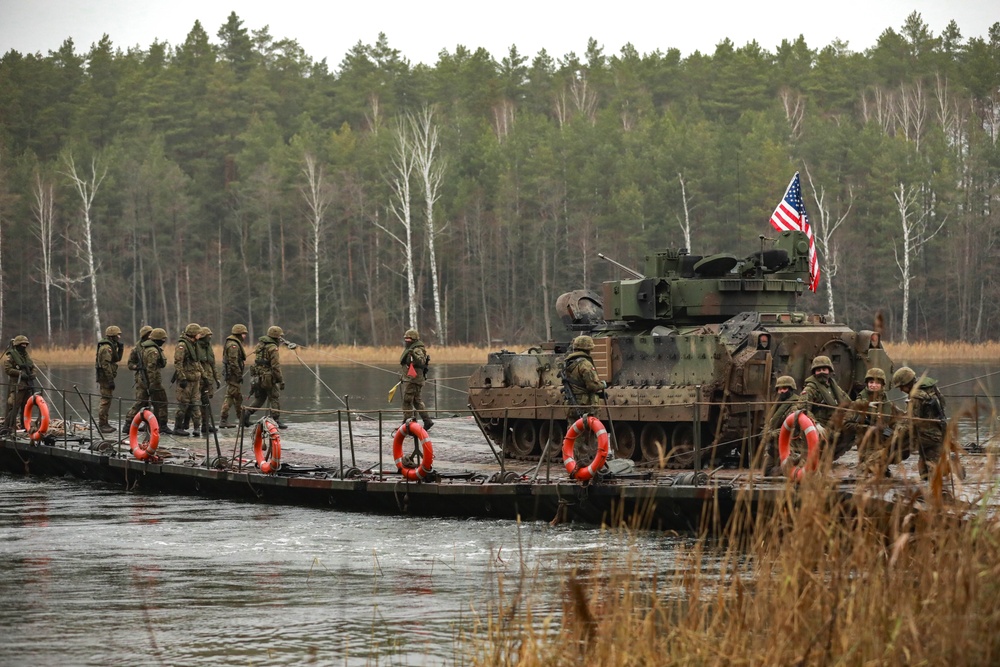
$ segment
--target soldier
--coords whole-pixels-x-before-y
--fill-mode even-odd
[[[564,390],[570,403],[578,407],[569,412],[575,419],[585,415],[593,415],[599,405],[599,399],[608,385],[599,378],[592,359],[590,351],[594,348],[594,342],[592,337],[587,335],[579,335],[572,342],[572,352],[566,356],[562,373]]]
[[[134,372],[135,402],[126,415],[122,427],[122,433],[128,433],[131,423],[139,409],[148,404],[149,398],[145,383],[142,377],[143,370],[142,363],[142,343],[146,341],[154,328],[147,325],[140,327],[138,340],[131,350],[127,363],[127,368]]]
[[[237,324],[232,327],[231,334],[225,341],[223,352],[223,375],[227,385],[226,393],[221,410],[220,428],[230,428],[234,426],[227,421],[230,409],[234,410],[238,421],[243,409],[242,381],[245,370],[246,353],[244,347],[248,332],[247,327],[242,324]]]
[[[898,410],[888,399],[885,392],[886,374],[881,368],[873,367],[867,371],[865,378],[865,388],[860,391],[845,421],[845,432],[854,431],[847,437],[858,443],[859,451],[858,456],[862,469],[875,478],[889,476],[889,445],[893,427],[898,417]]]
[[[777,476],[782,474],[778,446],[778,437],[782,426],[786,418],[795,409],[794,392],[798,387],[793,377],[786,375],[778,378],[775,384],[776,394],[776,402],[772,405],[768,414],[766,430],[764,434],[762,443],[765,453],[762,469],[765,476]],[[795,452],[796,457],[801,456],[801,452]]]
[[[434,424],[421,397],[422,388],[426,379],[430,358],[424,345],[420,340],[418,330],[411,328],[404,333],[404,350],[401,355],[399,362],[403,369],[400,380],[403,388],[402,405],[404,422],[410,419],[415,419],[418,412],[423,421],[424,429],[429,430]]]
[[[123,355],[123,345],[120,341],[121,329],[117,326],[111,325],[106,328],[105,337],[98,341],[96,355],[96,377],[101,396],[98,414],[98,430],[104,434],[117,431],[109,422],[109,412],[115,387],[115,380],[119,363]]]
[[[803,389],[796,403],[795,409],[805,411],[811,417],[824,441],[833,447],[832,460],[836,460],[853,446],[853,440],[834,430],[831,423],[838,407],[850,404],[850,397],[837,383],[833,376],[833,366],[829,357],[821,355],[814,358],[811,368],[811,375],[805,379]]]
[[[260,337],[253,351],[255,358],[251,373],[251,391],[252,397],[244,413],[243,426],[250,426],[250,416],[267,402],[270,416],[282,430],[288,427],[280,420],[280,392],[285,386],[281,370],[278,349],[278,345],[282,342],[283,330],[277,326],[271,326],[267,331],[267,335]]]
[[[919,455],[918,468],[920,476],[925,481],[929,479],[940,460],[947,427],[947,420],[944,400],[936,386],[937,380],[924,376],[918,382],[915,372],[910,368],[904,366],[895,372],[892,379],[894,387],[897,387],[907,395],[907,405],[906,414],[897,422],[893,436],[894,447],[904,450],[916,450]],[[960,471],[960,463],[956,460]]]
[[[25,405],[29,397],[34,390],[34,372],[35,368],[28,352],[29,340],[25,335],[18,335],[12,340],[3,357],[3,369],[8,379],[9,385],[7,401],[7,410],[4,422],[4,429],[12,434],[18,426]]]
[[[160,428],[160,434],[170,434],[174,432],[169,426],[166,391],[162,383],[162,370],[166,365],[167,358],[162,348],[167,339],[167,332],[161,328],[154,328],[147,339],[140,346],[143,367],[140,380],[143,384],[151,406]]]
[[[177,384],[176,397],[178,405],[173,433],[184,436],[189,434],[187,429],[200,406],[199,399],[202,371],[197,342],[201,336],[201,326],[196,323],[188,323],[175,348],[174,359],[174,380]],[[199,436],[199,432],[195,430],[192,435]]]
[[[210,407],[209,403],[214,396],[214,391],[221,386],[218,374],[211,338],[213,334],[210,328],[203,326],[201,330],[201,337],[198,342],[199,359],[202,367],[202,375],[200,392],[201,404],[200,410],[195,410],[194,425],[195,434],[198,434],[199,428],[203,422],[205,432],[214,432],[209,415]]]

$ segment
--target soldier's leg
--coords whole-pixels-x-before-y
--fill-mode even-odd
[[[132,421],[136,415],[144,406],[149,405],[150,398],[148,390],[144,387],[140,385],[136,385],[135,391],[136,399],[134,403],[130,408],[124,419],[122,427],[122,432],[128,432]]]
[[[161,433],[172,434],[174,429],[169,428],[169,420],[166,390],[161,387],[157,387],[149,390],[149,397],[153,412],[159,424]]]
[[[420,414],[425,429],[430,429],[434,423],[422,399],[422,385],[417,385],[415,395],[413,401],[413,408]]]
[[[918,468],[921,478],[925,481],[933,477],[936,468],[939,463],[943,447],[941,442],[921,441],[919,444],[919,455]]]
[[[403,413],[403,420],[404,422],[415,417],[415,400],[419,395],[419,388],[413,382],[404,382],[403,387],[402,407]]]
[[[242,417],[244,426],[249,426],[250,420],[256,409],[262,407],[267,399],[267,391],[261,389],[258,385],[253,385],[248,403],[244,406],[243,417]]]
[[[98,421],[99,429],[103,431],[112,429],[109,422],[109,413],[113,395],[113,391],[106,384],[101,384],[99,390],[101,396],[98,413]]]
[[[281,413],[280,390],[278,386],[272,386],[268,392],[268,398],[269,416],[282,428],[287,428],[281,419]]]

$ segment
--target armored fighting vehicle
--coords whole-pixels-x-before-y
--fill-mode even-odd
[[[692,255],[685,249],[667,249],[646,256],[643,273],[612,261],[630,277],[603,283],[603,296],[585,289],[561,294],[555,306],[567,329],[566,340],[545,342],[524,352],[497,351],[469,377],[469,404],[485,434],[513,458],[537,459],[545,451],[556,457],[571,409],[564,395],[561,369],[574,335],[586,334],[594,338],[593,360],[600,376],[609,385],[597,415],[612,433],[612,446],[617,456],[679,468],[712,461],[738,454],[747,463],[756,451],[777,377],[790,374],[801,388],[815,355],[829,356],[838,382],[852,397],[861,389],[868,368],[881,367],[889,377],[894,369],[876,331],[859,331],[798,310],[798,301],[809,281],[808,238],[800,231],[783,232],[744,259],[730,254]]]

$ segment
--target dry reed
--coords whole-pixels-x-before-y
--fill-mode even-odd
[[[949,503],[912,496],[890,505],[880,500],[881,493],[860,494],[847,501],[826,478],[816,475],[797,488],[791,488],[767,511],[751,511],[748,498],[729,525],[729,533],[718,539],[702,538],[683,548],[674,569],[651,573],[634,550],[623,564],[579,565],[564,579],[554,602],[541,593],[504,596],[500,585],[492,613],[482,615],[463,639],[474,664],[528,667],[568,665],[946,665],[952,666],[1000,664],[1000,604],[1000,524],[983,510],[960,520]],[[518,592],[553,590],[537,580],[516,582]]]

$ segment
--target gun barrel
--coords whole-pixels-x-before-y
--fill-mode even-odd
[[[597,253],[598,257],[607,261],[617,267],[631,274],[638,279],[645,279],[645,276],[641,273],[610,258],[601,253]]]

